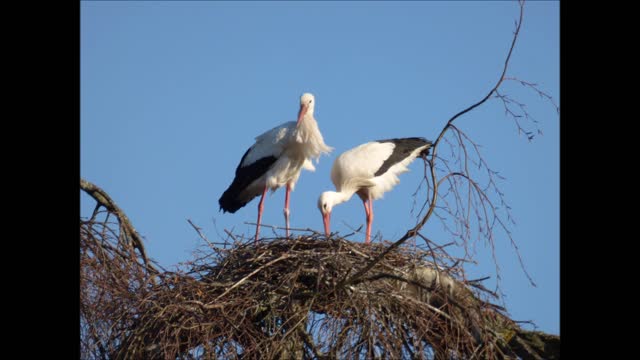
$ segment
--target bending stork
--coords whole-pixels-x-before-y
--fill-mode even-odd
[[[327,154],[331,152],[332,148],[326,145],[320,132],[316,121],[313,116],[315,100],[313,95],[305,92],[300,99],[300,107],[297,120],[284,123],[262,134],[255,138],[256,142],[245,153],[236,169],[234,180],[219,200],[220,209],[226,212],[234,213],[260,194],[261,198],[258,207],[258,215],[255,240],[258,240],[265,196],[268,189],[274,191],[281,187],[286,185],[284,213],[286,225],[286,234],[289,238],[289,208],[290,192],[293,190],[303,168],[312,171],[316,170],[310,159],[318,159],[322,153]]]
[[[322,214],[326,236],[330,236],[330,219],[332,208],[336,205],[348,201],[355,192],[363,202],[365,210],[367,223],[365,243],[370,243],[371,227],[373,219],[373,201],[382,197],[384,193],[390,190],[400,182],[398,175],[409,170],[407,166],[418,156],[426,156],[432,144],[428,139],[413,137],[381,140],[365,143],[343,153],[335,160],[331,172],[331,179],[337,191],[327,191],[322,193],[318,201],[318,207]]]

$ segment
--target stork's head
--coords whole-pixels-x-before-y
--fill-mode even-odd
[[[301,124],[300,123],[305,116],[305,115],[310,114],[308,115],[313,115],[313,112],[315,100],[314,96],[310,93],[305,93],[301,96],[300,101],[300,108],[297,121],[297,124]]]
[[[336,198],[337,200],[337,193],[332,191],[326,191],[321,194],[318,200],[318,207],[323,217],[325,233],[328,238],[330,234],[330,221],[331,213],[333,206],[337,203]]]

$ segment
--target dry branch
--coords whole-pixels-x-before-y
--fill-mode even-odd
[[[80,183],[80,188],[93,198],[97,204],[92,217],[92,221],[97,214],[99,209],[101,206],[105,207],[108,211],[116,216],[121,226],[121,232],[132,244],[140,253],[145,264],[148,263],[144,246],[141,238],[131,223],[126,215],[116,204],[106,192],[92,183],[81,178]]]

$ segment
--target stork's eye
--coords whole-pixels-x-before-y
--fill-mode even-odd
[[[327,206],[326,202],[324,205],[323,203],[323,207],[326,211]]]

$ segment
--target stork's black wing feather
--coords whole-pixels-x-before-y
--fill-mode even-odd
[[[239,194],[254,181],[267,172],[277,159],[275,156],[267,156],[259,159],[250,164],[242,166],[243,163],[252,148],[249,148],[245,153],[237,166],[234,180],[228,188],[219,199],[220,209],[226,212],[234,213],[253,199],[241,199]]]
[[[406,158],[416,149],[425,145],[433,143],[432,142],[420,137],[412,137],[410,138],[398,138],[379,140],[376,141],[382,143],[391,142],[395,144],[392,154],[385,160],[380,168],[375,172],[374,176],[378,176],[384,174],[390,167]],[[430,147],[422,151],[421,155],[427,155],[429,151]]]

